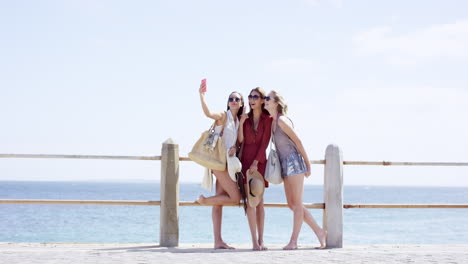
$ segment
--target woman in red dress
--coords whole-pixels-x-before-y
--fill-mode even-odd
[[[266,150],[270,140],[272,119],[264,107],[264,97],[267,95],[263,89],[258,87],[250,91],[249,98],[250,113],[242,115],[240,123],[238,137],[239,142],[244,144],[241,153],[242,172],[246,176],[249,169],[251,173],[257,171],[264,177],[266,166]],[[263,199],[257,205],[252,207],[249,202],[246,211],[252,238],[253,250],[266,250],[263,241],[264,221],[265,215]],[[268,182],[265,181],[265,187],[268,187]],[[244,177],[244,184],[246,184],[246,180]],[[257,238],[258,231],[258,240]]]

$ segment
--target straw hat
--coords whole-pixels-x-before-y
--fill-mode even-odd
[[[263,196],[265,188],[264,180],[261,174],[257,171],[251,174],[249,169],[247,172],[247,186],[246,190],[248,201],[250,207],[256,207],[260,202],[263,198]]]

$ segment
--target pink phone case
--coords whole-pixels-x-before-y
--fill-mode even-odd
[[[205,88],[203,90],[205,93],[207,89],[206,86],[206,79],[202,79],[201,81],[202,85],[205,85]]]

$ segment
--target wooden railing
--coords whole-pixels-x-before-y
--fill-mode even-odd
[[[0,199],[0,204],[26,204],[59,205],[128,205],[151,206],[160,206],[162,201],[151,201],[129,200],[65,200],[43,199]],[[468,209],[468,204],[343,204],[344,209],[400,209]],[[325,209],[325,203],[304,203],[305,208],[310,209]],[[288,205],[284,203],[264,203],[264,207],[279,208],[288,208]],[[195,202],[179,201],[179,206],[206,206]],[[231,204],[224,206],[232,207],[236,207],[240,206]]]
[[[29,158],[52,159],[98,159],[121,160],[152,160],[161,161],[161,174],[160,193],[161,201],[83,200],[6,199],[0,199],[0,204],[54,204],[77,205],[125,205],[160,206],[160,245],[170,247],[178,246],[179,240],[179,215],[178,206],[203,206],[195,202],[179,201],[179,161],[192,161],[188,158],[179,156],[178,146],[170,138],[162,146],[161,156],[113,156],[91,155],[61,155],[39,154],[0,154],[0,158]],[[331,248],[341,248],[343,244],[343,209],[358,208],[448,208],[461,208],[468,209],[468,204],[343,204],[343,165],[403,166],[468,166],[468,163],[458,162],[409,162],[371,161],[343,161],[341,151],[337,145],[329,145],[326,150],[325,159],[309,161],[313,164],[325,165],[324,176],[324,203],[316,203],[304,204],[307,209],[323,209],[323,227],[327,229],[327,246]],[[265,207],[286,208],[288,204],[280,203],[265,203]]]
[[[152,206],[160,206],[162,201],[143,201],[121,200],[64,200],[42,199],[0,199],[0,204],[39,204],[72,205],[129,205]],[[309,209],[324,209],[324,203],[305,203],[304,206]],[[281,203],[265,203],[264,207],[283,208],[288,208],[287,204]],[[179,206],[206,206],[195,202],[179,201]],[[237,207],[240,205],[226,205],[225,206]],[[346,205],[351,207],[357,205]]]

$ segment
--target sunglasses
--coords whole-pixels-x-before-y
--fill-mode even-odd
[[[237,102],[240,102],[241,99],[237,97],[230,97],[229,100],[229,102],[235,102],[233,101]]]
[[[270,101],[272,98],[270,96],[266,96],[264,99],[267,101]]]
[[[249,95],[248,97],[249,99],[258,100],[260,98],[262,98],[258,95]]]

